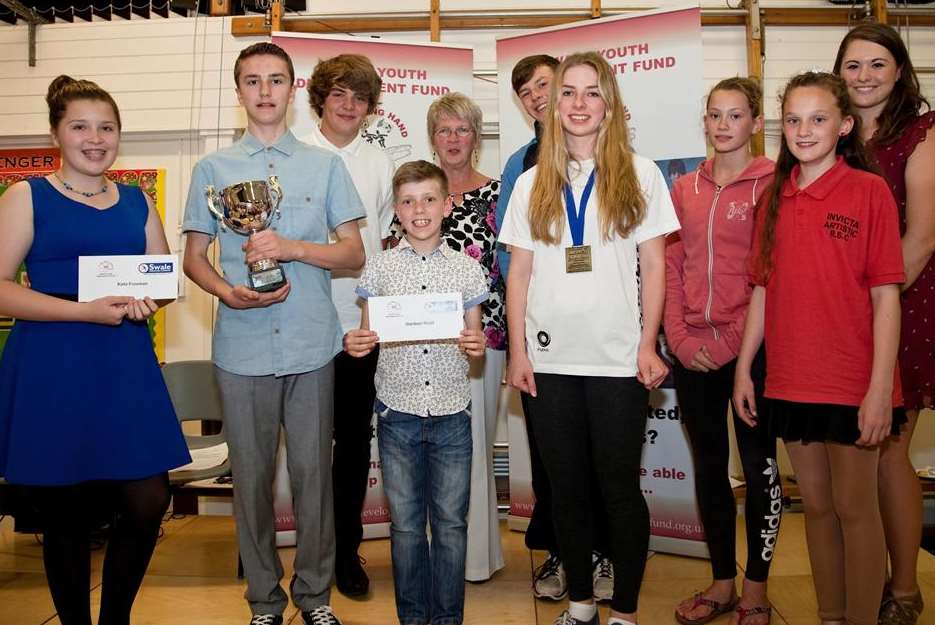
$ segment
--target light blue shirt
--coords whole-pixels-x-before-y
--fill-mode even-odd
[[[247,284],[247,270],[242,249],[247,237],[219,227],[219,222],[209,211],[204,189],[212,184],[218,191],[233,184],[253,180],[266,180],[269,175],[276,175],[284,195],[280,208],[282,216],[273,220],[270,226],[285,238],[323,244],[329,243],[329,232],[341,224],[365,216],[363,206],[347,170],[339,156],[298,141],[288,130],[274,145],[267,147],[247,132],[237,143],[203,158],[194,168],[182,228],[219,238],[221,267],[226,280],[232,284]],[[220,369],[236,374],[253,376],[298,374],[324,367],[342,348],[343,335],[331,297],[330,272],[319,267],[295,261],[281,263],[292,290],[284,302],[264,308],[235,310],[220,302],[213,337],[213,360]]]
[[[500,192],[495,216],[496,220],[497,232],[499,234],[510,199],[516,181],[524,171],[524,161],[526,153],[533,144],[537,142],[538,138],[534,138],[510,156],[502,172]],[[500,271],[504,282],[506,282],[510,263],[510,254],[502,243],[497,243],[497,251]]]

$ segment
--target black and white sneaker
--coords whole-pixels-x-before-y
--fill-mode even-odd
[[[283,617],[279,614],[255,614],[251,619],[249,625],[283,625]]]
[[[599,625],[599,613],[596,611],[592,619],[588,621],[581,621],[576,619],[571,616],[568,610],[564,610],[553,623],[553,625]]]
[[[302,611],[302,617],[305,625],[342,625],[341,622],[333,612],[331,607],[327,605],[323,605],[317,607],[310,611]]]
[[[613,597],[614,587],[614,570],[610,559],[602,554],[595,552],[593,556],[592,582],[593,586],[593,596],[595,600],[600,602],[611,601]]]
[[[567,594],[567,584],[565,572],[561,561],[558,556],[550,554],[549,558],[535,570],[533,584],[534,596],[537,598],[559,601]]]

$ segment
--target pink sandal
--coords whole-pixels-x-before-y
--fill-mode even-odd
[[[693,603],[687,610],[691,611],[700,606],[710,607],[712,611],[702,617],[694,618],[688,618],[675,611],[675,619],[682,625],[703,625],[722,615],[734,610],[739,601],[739,597],[734,597],[727,602],[722,603],[705,597],[702,592],[696,592],[692,598]]]
[[[771,606],[755,606],[751,608],[744,608],[738,605],[735,609],[739,617],[738,621],[738,625],[743,625],[746,618],[764,614],[767,616],[767,625],[770,623],[771,617]]]

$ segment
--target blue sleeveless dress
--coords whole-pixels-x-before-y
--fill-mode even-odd
[[[92,480],[131,480],[145,478],[190,462],[190,457],[155,356],[147,324],[125,320],[118,327],[82,322],[16,321],[0,359],[0,475],[11,483],[25,485],[66,485]],[[34,240],[25,261],[32,289],[75,301],[78,287],[78,255],[145,254],[145,225],[149,210],[140,189],[119,184],[119,202],[102,211],[64,197],[44,177],[29,179],[33,206]]]

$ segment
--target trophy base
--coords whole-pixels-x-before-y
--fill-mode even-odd
[[[285,285],[286,281],[283,270],[279,265],[275,267],[255,272],[249,272],[248,276],[249,278],[250,287],[257,292],[265,292],[274,291]]]

